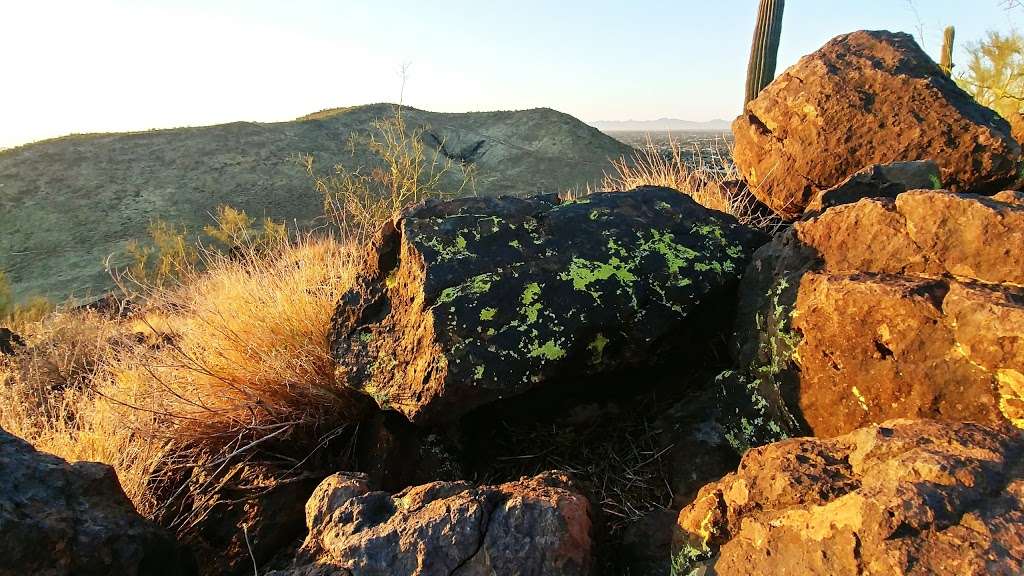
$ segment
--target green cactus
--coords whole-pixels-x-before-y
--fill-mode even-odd
[[[745,104],[752,100],[774,79],[776,67],[777,56],[781,34],[781,26],[785,0],[760,0],[757,23],[754,32],[747,75]]]
[[[955,33],[955,28],[952,26],[947,26],[944,31],[943,44],[940,59],[940,67],[946,76],[951,76],[952,69],[954,65],[952,61],[953,49]]]

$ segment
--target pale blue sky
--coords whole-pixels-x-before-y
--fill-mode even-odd
[[[740,110],[747,57],[757,0],[538,1],[320,0],[295,1],[221,0],[0,0],[0,54],[5,55],[0,88],[0,148],[74,132],[134,130],[246,120],[267,121],[285,120],[324,108],[400,99],[400,66],[410,63],[404,102],[428,110],[457,111],[551,107],[590,121],[674,117],[695,120],[734,117]],[[924,32],[924,49],[936,56],[945,24],[956,25],[960,61],[964,43],[980,38],[987,29],[1006,30],[1024,21],[1024,11],[1004,12],[996,0],[915,0],[917,16],[907,0],[789,0],[786,4],[780,55],[780,71],[835,35],[862,28]]]

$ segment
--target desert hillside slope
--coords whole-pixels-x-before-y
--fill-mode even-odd
[[[0,270],[6,271],[17,295],[43,294],[53,298],[98,294],[110,288],[111,282],[102,261],[112,253],[117,264],[128,240],[145,237],[148,224],[155,217],[197,229],[210,221],[210,214],[223,202],[242,209],[254,216],[267,216],[301,226],[309,226],[322,211],[320,199],[298,157],[310,154],[321,172],[340,162],[352,169],[366,162],[359,149],[353,157],[345,143],[354,135],[367,132],[374,120],[392,114],[391,105],[377,104],[317,113],[290,122],[268,123],[237,122],[223,125],[120,134],[77,135],[41,142],[0,152]],[[476,192],[480,195],[522,195],[565,190],[597,181],[609,166],[608,159],[628,154],[632,149],[568,115],[549,109],[503,112],[435,113],[405,108],[409,127],[428,126],[424,138],[431,146],[443,141],[446,153],[468,160],[476,166]]]

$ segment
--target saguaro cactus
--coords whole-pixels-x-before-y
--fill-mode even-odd
[[[944,33],[942,49],[940,59],[940,67],[945,75],[950,76],[954,65],[952,61],[953,45],[954,44],[955,30],[953,26],[949,26],[945,28]]]
[[[757,23],[754,32],[747,75],[745,103],[749,102],[755,98],[761,90],[773,80],[775,75],[777,56],[781,33],[781,26],[784,7],[784,0],[760,0]]]

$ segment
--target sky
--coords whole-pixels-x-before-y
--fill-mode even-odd
[[[291,0],[0,0],[0,149],[71,133],[128,131],[244,121],[282,121],[327,108],[396,100],[426,110],[451,112],[552,107],[587,121],[670,118],[694,120],[730,119],[739,114],[757,0],[506,0]],[[910,31],[937,60],[944,26],[957,27],[956,61],[963,61],[965,43],[981,38],[988,29],[1007,30],[1024,21],[1024,10],[1003,10],[998,0],[790,0],[786,3],[779,58],[779,72],[836,35],[861,28]]]

